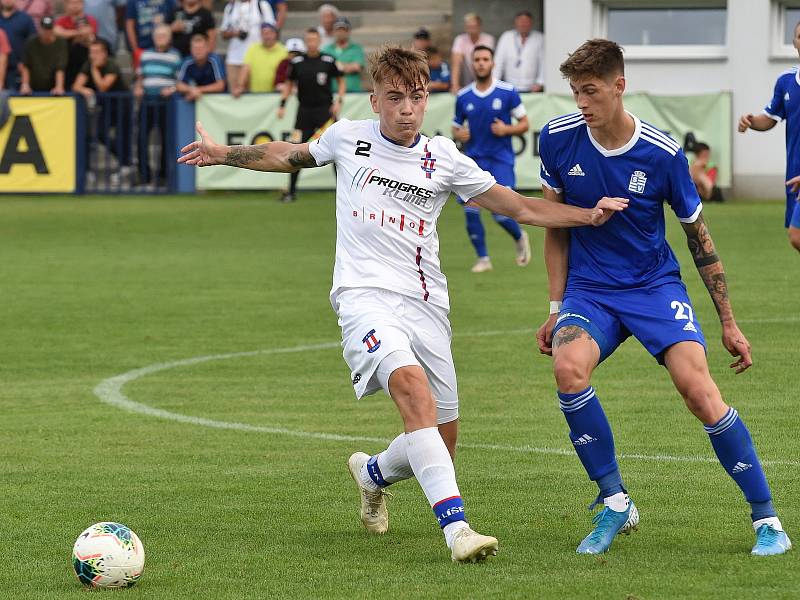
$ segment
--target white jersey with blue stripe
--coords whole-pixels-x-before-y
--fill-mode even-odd
[[[800,68],[795,66],[781,74],[776,81],[773,96],[770,102],[764,109],[763,113],[776,121],[786,120],[786,175],[787,179],[800,174]]]
[[[513,85],[499,80],[493,80],[489,88],[483,91],[478,90],[475,83],[460,90],[456,100],[454,124],[461,127],[467,120],[470,132],[470,139],[465,146],[465,153],[472,158],[491,158],[513,165],[515,157],[513,149],[511,136],[497,136],[491,130],[491,125],[498,117],[506,124],[511,124],[513,118],[520,119],[527,114],[519,94]]]
[[[604,226],[573,228],[570,233],[568,288],[629,288],[652,284],[663,278],[670,279],[680,278],[679,265],[665,238],[664,201],[668,203],[680,221],[690,223],[698,218],[703,206],[689,173],[687,160],[679,144],[665,133],[631,115],[635,123],[634,134],[626,144],[614,150],[606,150],[594,139],[580,112],[552,119],[542,130],[539,145],[542,184],[562,194],[566,203],[587,208],[593,207],[603,196],[628,198],[631,202],[624,212],[614,215]]]

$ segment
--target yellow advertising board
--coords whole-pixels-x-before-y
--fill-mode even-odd
[[[10,116],[0,129],[0,192],[74,192],[76,187],[76,100],[70,97],[11,97],[9,101],[10,107]]]

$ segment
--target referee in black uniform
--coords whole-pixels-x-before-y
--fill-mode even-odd
[[[284,118],[286,100],[296,87],[299,104],[295,126],[301,133],[301,142],[307,142],[324,124],[336,119],[340,111],[345,91],[345,83],[343,75],[338,69],[332,56],[320,53],[321,36],[315,28],[310,28],[305,32],[304,39],[307,51],[305,55],[300,55],[291,60],[289,76],[290,84],[282,90],[278,119]],[[284,202],[294,202],[299,172],[291,173],[290,188],[280,199]],[[331,82],[335,77],[338,81],[338,94],[334,100],[331,90]]]

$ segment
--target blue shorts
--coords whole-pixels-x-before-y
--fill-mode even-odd
[[[705,348],[706,344],[700,325],[695,319],[694,311],[683,283],[679,280],[670,280],[655,283],[645,287],[633,289],[592,291],[584,290],[567,290],[553,333],[566,326],[577,326],[587,331],[598,344],[601,352],[600,362],[611,355],[617,347],[631,335],[637,338],[656,360],[663,365],[664,353],[670,346],[683,341],[696,341]]]
[[[516,181],[513,163],[502,162],[494,159],[486,157],[476,158],[472,157],[480,168],[491,173],[494,177],[497,183],[513,189],[516,185]],[[459,197],[456,198],[461,205],[466,203]]]
[[[800,228],[800,200],[795,200],[792,209],[793,211],[787,227]]]

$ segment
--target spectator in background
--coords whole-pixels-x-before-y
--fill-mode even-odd
[[[40,23],[42,17],[47,16],[53,16],[53,8],[50,0],[17,0],[17,10],[28,14],[36,25]]]
[[[7,36],[4,30],[0,28],[0,91],[4,90],[5,86],[5,82],[9,56],[11,49]]]
[[[0,0],[0,28],[6,33],[11,50],[8,56],[5,83],[5,89],[16,92],[20,87],[20,71],[19,66],[23,60],[24,48],[26,41],[37,33],[37,29],[31,17],[25,13],[16,9],[16,0]]]
[[[120,68],[110,56],[110,46],[107,41],[99,38],[90,43],[88,59],[79,72],[72,87],[72,91],[81,94],[86,100],[88,106],[95,106],[95,114],[97,130],[97,139],[107,147],[110,153],[116,157],[120,170],[111,174],[111,185],[119,185],[120,177],[129,180],[133,172],[132,165],[132,144],[131,135],[133,110],[129,96],[107,97],[105,93],[118,92],[129,92],[128,86],[124,82]],[[86,143],[86,165],[90,165],[90,145]],[[112,128],[115,133],[114,138],[111,135]]]
[[[347,92],[358,92],[362,90],[361,79],[361,73],[366,63],[364,48],[350,39],[351,27],[350,21],[346,17],[341,17],[334,23],[334,35],[336,39],[335,43],[323,47],[321,52],[333,56],[336,61],[336,66],[344,76]],[[334,79],[331,83],[334,94],[337,90],[337,83]]]
[[[141,54],[143,50],[154,48],[154,40],[153,36],[155,28],[167,22],[170,15],[174,13],[176,4],[175,0],[127,0],[125,27],[127,37],[133,58],[134,66],[138,66]]]
[[[54,23],[52,17],[42,17],[40,24],[40,32],[25,43],[22,62],[20,63],[21,77],[20,93],[28,95],[34,92],[48,92],[54,95],[63,95],[65,91],[65,72],[68,54],[67,42],[57,37],[53,31]]]
[[[85,14],[83,0],[66,0],[64,5],[66,14],[56,19],[54,30],[56,36],[66,40],[69,45],[69,54],[67,63],[65,84],[67,89],[71,89],[77,75],[88,59],[89,46],[96,36],[97,32],[97,21],[92,17]]]
[[[689,168],[690,174],[700,197],[704,201],[724,201],[721,191],[716,185],[718,170],[717,166],[711,162],[711,150],[709,146],[702,142],[695,142],[693,146],[694,158],[691,163]]]
[[[124,23],[126,0],[84,0],[84,10],[86,14],[92,16],[97,22],[97,37],[101,38],[109,44],[110,52],[113,56],[118,46],[119,33],[119,24]]]
[[[246,51],[251,45],[260,43],[262,23],[275,23],[275,16],[269,3],[265,0],[231,0],[225,5],[221,27],[223,39],[229,40],[226,56],[226,70],[228,82],[228,87],[232,92],[239,87],[241,72]]]
[[[267,0],[272,8],[275,19],[276,28],[281,31],[285,23],[288,13],[288,6],[285,0]]]
[[[436,47],[430,46],[425,52],[428,62],[430,74],[430,81],[428,87],[429,92],[446,92],[450,90],[451,86],[451,76],[449,66],[443,59],[440,53]]]
[[[495,56],[495,66],[493,76],[498,79],[508,82],[515,86],[519,92],[542,92],[544,87],[544,39],[541,32],[533,30],[533,17],[529,11],[521,11],[514,17],[514,30],[508,30],[501,35],[498,41]]]
[[[188,57],[190,53],[190,45],[194,34],[201,33],[206,37],[209,52],[214,52],[216,45],[216,36],[215,21],[212,12],[202,6],[200,0],[182,0],[181,4],[170,18],[170,24],[173,36],[172,46],[178,50],[183,57]]]
[[[451,60],[450,65],[452,70],[451,75],[451,92],[456,93],[464,86],[475,80],[472,68],[472,54],[475,47],[479,45],[494,49],[495,45],[495,39],[492,35],[482,32],[482,21],[480,16],[474,13],[467,13],[464,17],[464,27],[465,33],[459,34],[454,40],[452,47]]]
[[[261,43],[253,44],[246,52],[237,87],[232,92],[233,96],[237,98],[246,90],[252,93],[275,92],[275,79],[278,66],[288,55],[286,48],[278,40],[278,32],[274,24],[263,23],[261,33],[262,39]]]
[[[339,116],[345,92],[344,78],[336,66],[335,60],[329,55],[320,53],[320,41],[321,37],[317,29],[311,28],[306,31],[304,38],[307,53],[293,58],[289,76],[291,85],[285,87],[281,94],[281,102],[277,114],[280,120],[285,116],[285,103],[296,87],[299,105],[295,123],[295,136],[292,141],[297,142],[305,142],[322,133]],[[293,202],[296,198],[296,189],[300,171],[291,173],[289,190],[282,195],[281,201],[285,203]],[[338,82],[338,93],[334,101],[331,84],[334,79]]]
[[[304,42],[299,38],[291,38],[286,41],[285,47],[288,53],[287,57],[283,59],[276,70],[275,83],[275,87],[276,91],[283,92],[288,83],[289,73],[291,66],[291,61],[297,56],[304,54],[306,50]]]
[[[425,53],[432,45],[430,32],[426,28],[422,27],[414,33],[411,46],[414,49]]]
[[[191,56],[184,60],[178,72],[176,88],[179,93],[183,94],[187,101],[193,102],[200,98],[204,93],[219,93],[225,91],[225,73],[222,59],[217,55],[211,52],[209,40],[204,33],[195,33],[191,39],[190,48]]]
[[[317,29],[320,35],[320,48],[323,48],[335,42],[334,25],[337,20],[341,15],[337,7],[331,4],[323,4],[318,8],[319,22]]]
[[[151,131],[157,128],[159,132],[161,149],[159,179],[165,179],[167,171],[167,157],[169,153],[166,143],[166,123],[167,107],[166,100],[176,91],[177,73],[182,60],[180,54],[171,45],[171,28],[164,23],[155,27],[152,35],[154,48],[144,50],[141,54],[134,91],[135,96],[142,99],[139,114],[139,130],[138,151],[140,176],[142,183],[150,183],[152,179],[149,160],[149,139]]]

